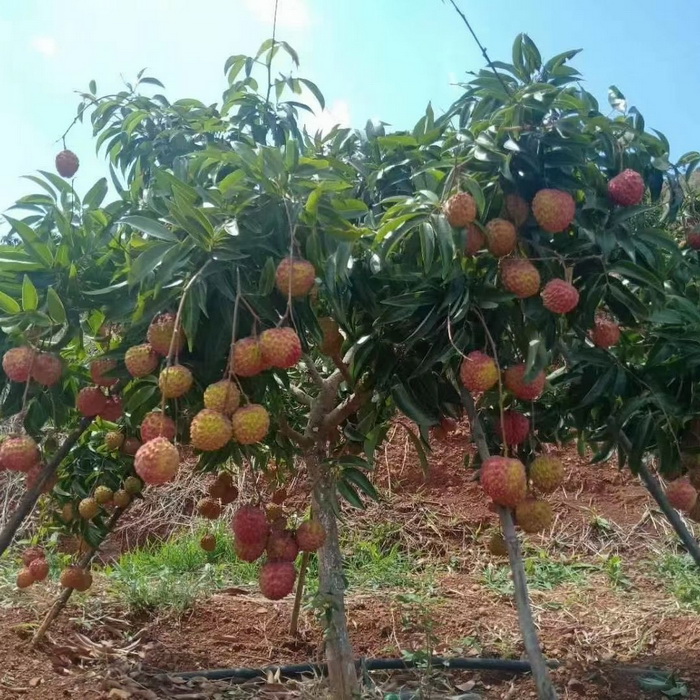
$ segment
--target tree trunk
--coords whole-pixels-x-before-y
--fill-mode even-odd
[[[319,575],[319,597],[324,606],[325,640],[328,673],[331,695],[334,700],[351,700],[359,695],[359,685],[347,625],[344,598],[343,562],[340,547],[335,504],[335,486],[332,474],[328,468],[321,465],[318,455],[307,456],[307,468],[314,484],[313,493],[315,512],[326,533],[325,545],[318,551]]]

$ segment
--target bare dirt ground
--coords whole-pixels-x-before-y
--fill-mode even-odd
[[[562,664],[553,674],[561,697],[577,700],[604,698],[623,700],[668,697],[639,687],[640,668],[652,667],[677,672],[690,698],[700,698],[700,616],[680,606],[653,564],[663,552],[676,551],[674,536],[653,506],[644,488],[629,474],[618,472],[614,464],[590,466],[570,449],[561,453],[569,469],[565,486],[552,496],[557,518],[550,534],[528,538],[528,576],[541,583],[532,592],[532,600],[546,655]],[[321,680],[280,682],[272,676],[267,684],[162,680],[157,674],[177,671],[323,661],[322,636],[312,609],[303,612],[298,639],[288,635],[292,599],[273,603],[248,590],[237,588],[216,592],[182,617],[131,617],[114,604],[97,603],[70,609],[54,626],[40,649],[30,650],[27,639],[50,603],[49,593],[33,593],[32,606],[0,608],[0,632],[4,656],[0,673],[0,697],[44,700],[59,698],[266,698],[327,698],[327,693]],[[496,521],[463,458],[470,438],[463,426],[435,448],[427,476],[422,473],[399,428],[387,449],[379,477],[385,502],[366,511],[349,514],[347,525],[361,528],[364,522],[381,518],[400,523],[400,543],[424,557],[435,573],[421,598],[410,601],[390,590],[350,590],[348,600],[350,628],[357,655],[365,657],[394,657],[424,651],[443,656],[523,658],[523,650],[502,561],[487,553],[485,543]],[[432,671],[371,674],[379,689],[367,689],[367,698],[409,687],[422,689],[424,698],[517,699],[537,697],[530,678],[500,673]]]

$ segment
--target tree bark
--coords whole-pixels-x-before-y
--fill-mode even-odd
[[[298,636],[298,622],[305,584],[306,575],[309,561],[309,552],[305,551],[302,555],[299,570],[299,575],[297,580],[294,604],[290,625],[290,635],[294,637]]]

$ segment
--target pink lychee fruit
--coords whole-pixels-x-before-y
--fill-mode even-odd
[[[264,361],[271,366],[283,369],[287,369],[293,367],[301,358],[302,352],[301,343],[298,335],[291,327],[269,329],[263,332],[260,337],[260,347]]]
[[[565,314],[570,312],[577,306],[579,299],[579,294],[575,287],[571,284],[559,278],[548,281],[541,293],[543,304],[549,311],[559,314]]]
[[[466,356],[463,360],[460,369],[460,378],[465,388],[472,392],[482,392],[487,391],[497,383],[498,379],[498,369],[494,360],[483,352],[477,351],[473,351]]]
[[[492,499],[495,504],[506,507],[514,507],[525,498],[527,489],[525,466],[517,459],[508,458],[497,456],[491,456],[482,463],[480,481],[485,493]]]
[[[296,576],[296,571],[293,563],[289,562],[268,562],[261,567],[259,578],[260,590],[265,597],[271,600],[280,600],[293,592]]]
[[[571,224],[575,217],[576,208],[574,198],[567,192],[554,189],[543,189],[536,193],[532,203],[532,211],[539,226],[545,231],[551,233],[564,232]]]
[[[180,457],[177,449],[170,441],[163,437],[157,437],[142,445],[136,453],[134,463],[135,470],[141,479],[147,484],[156,485],[162,484],[172,480],[176,476],[179,466]]]
[[[637,172],[631,169],[625,169],[616,176],[612,178],[608,184],[608,193],[610,198],[615,204],[626,207],[637,205],[641,203],[643,199],[645,190],[645,184],[642,176]]]

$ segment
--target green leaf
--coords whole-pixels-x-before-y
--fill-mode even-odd
[[[14,219],[5,214],[5,219],[13,228],[22,239],[25,245],[27,251],[33,259],[49,269],[53,263],[53,257],[50,249],[47,244],[41,241],[36,232],[28,225],[22,221]]]
[[[96,209],[100,207],[107,193],[108,189],[106,178],[100,178],[90,189],[83,198],[83,207],[90,209]]]
[[[625,113],[627,108],[627,102],[625,97],[622,93],[616,86],[613,85],[609,87],[608,94],[608,100],[611,107],[620,112]]]
[[[20,304],[11,297],[4,292],[0,291],[0,308],[7,313],[12,314],[16,314],[20,313],[21,309]]]
[[[351,482],[375,501],[379,501],[379,495],[373,485],[362,471],[353,467],[349,467],[342,470],[342,479],[347,482]]]
[[[318,102],[322,109],[325,109],[325,99],[319,88],[311,81],[306,79],[300,78],[299,82],[303,83],[312,93]]]
[[[122,218],[120,221],[152,237],[165,241],[174,242],[178,242],[179,240],[176,234],[157,221],[140,215],[133,215]]]
[[[648,286],[664,294],[663,282],[653,273],[640,266],[628,261],[623,260],[616,263],[609,271],[618,273],[626,277]]]
[[[261,297],[265,297],[269,296],[275,285],[275,279],[276,267],[274,259],[272,257],[268,257],[260,274],[258,290]]]
[[[353,506],[359,509],[364,509],[364,505],[355,488],[343,480],[338,480],[336,483],[337,490],[340,495]]]
[[[165,256],[171,251],[173,246],[166,243],[158,243],[140,253],[131,266],[128,278],[129,285],[136,285],[143,281],[149,274],[154,272]]]
[[[402,426],[415,450],[424,474],[427,474],[429,467],[426,453],[422,442],[418,436],[414,432],[414,431],[407,426],[402,424]]]
[[[60,324],[64,324],[67,319],[65,308],[57,292],[51,287],[47,291],[47,302],[49,315],[53,321]]]
[[[22,305],[23,311],[33,311],[37,309],[38,305],[38,294],[36,289],[30,278],[24,274],[22,286]]]

